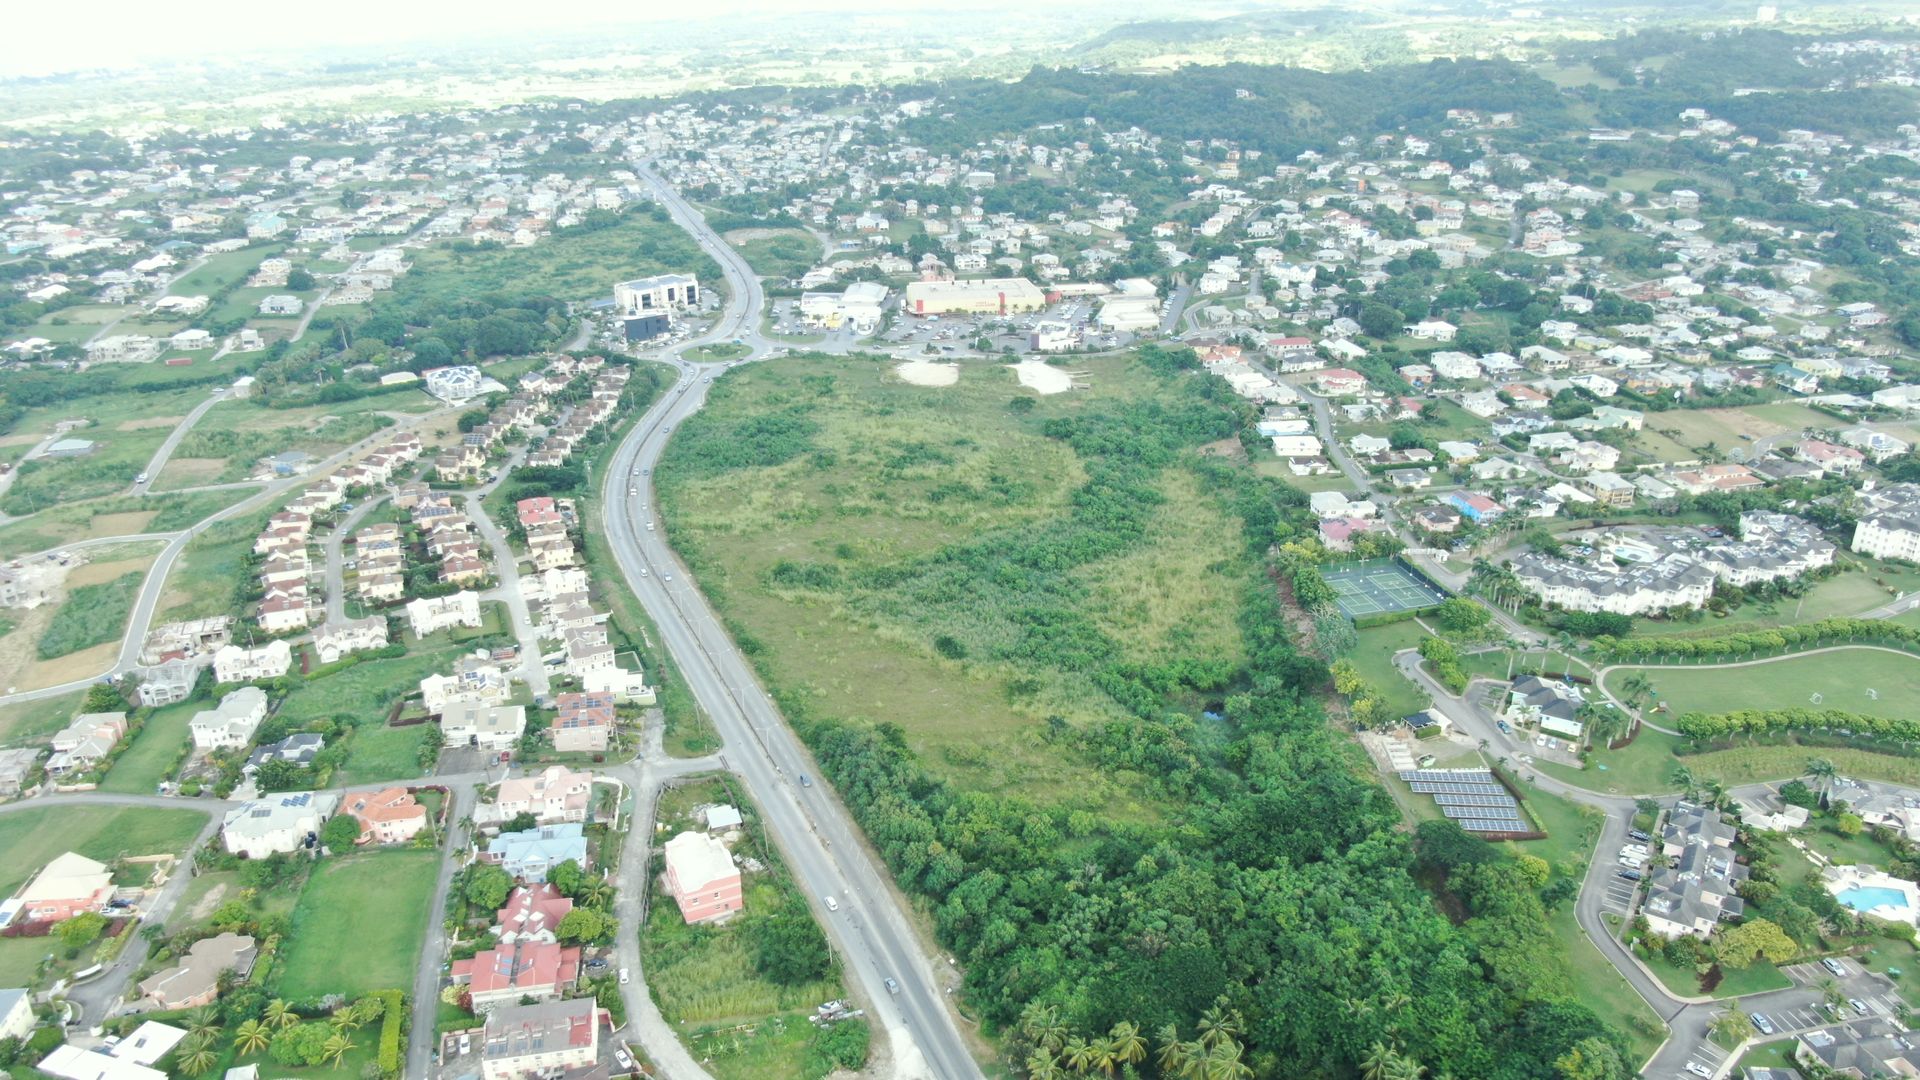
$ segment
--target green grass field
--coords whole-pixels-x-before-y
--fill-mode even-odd
[[[204,700],[193,700],[156,710],[148,719],[133,743],[123,751],[101,785],[102,790],[132,794],[154,794],[159,783],[170,778],[170,772],[191,740],[189,725],[193,715],[213,704]]]
[[[212,492],[159,495],[144,498],[110,497],[61,504],[39,511],[32,516],[0,526],[0,552],[10,557],[54,549],[83,539],[148,532],[178,531],[252,494],[244,489]]]
[[[201,266],[174,282],[168,292],[173,295],[188,296],[202,295],[211,296],[218,291],[241,284],[256,270],[265,258],[279,254],[286,246],[282,244],[262,244],[209,256]]]
[[[468,295],[498,291],[534,291],[569,300],[590,300],[609,295],[611,281],[668,272],[692,272],[706,282],[720,281],[718,267],[689,236],[669,221],[653,218],[645,209],[636,209],[622,216],[617,225],[596,231],[555,234],[533,247],[461,252],[444,243],[415,253],[413,271],[397,282],[393,294],[402,301],[418,295]]]
[[[40,740],[64,728],[78,714],[86,692],[80,691],[72,694],[0,706],[0,745],[13,746],[29,741]]]
[[[1812,706],[1812,695],[1822,696],[1821,707],[1871,715],[1902,717],[1911,715],[1914,696],[1920,692],[1920,657],[1862,647],[1791,656],[1732,667],[1650,667],[1638,669],[1648,676],[1658,696],[1676,715],[1691,712],[1715,713],[1746,709]],[[1632,669],[1616,669],[1607,675],[1607,687],[1618,695]],[[1877,691],[1877,700],[1868,695],[1867,690]]]
[[[183,852],[208,821],[205,814],[190,810],[64,805],[25,809],[0,815],[0,895],[10,895],[53,858],[70,850],[104,863],[122,856]]]
[[[1424,708],[1429,704],[1427,697],[1416,685],[1405,678],[1393,664],[1393,654],[1403,649],[1414,648],[1429,635],[1413,620],[1400,621],[1358,631],[1359,645],[1347,656],[1371,686],[1380,694],[1394,717],[1404,716]]]
[[[80,586],[69,591],[36,645],[38,654],[42,659],[53,659],[103,643],[118,640],[123,636],[134,601],[146,577],[144,570],[121,575],[109,581]]]
[[[926,765],[967,787],[1076,801],[1093,811],[1146,813],[1129,790],[1136,779],[1084,768],[1035,738],[1049,714],[1080,725],[1115,717],[1119,707],[1081,674],[1015,660],[1004,650],[1020,631],[997,613],[955,595],[939,603],[905,604],[897,590],[860,584],[872,574],[923,572],[941,552],[1060,521],[1086,474],[1072,448],[1039,433],[1046,419],[1102,410],[1157,394],[1159,381],[1126,358],[1088,359],[1090,390],[1037,399],[1030,414],[1008,408],[1010,399],[1030,400],[1000,365],[965,365],[952,388],[911,387],[874,359],[806,358],[734,369],[717,381],[708,408],[681,426],[656,477],[667,530],[731,625],[751,628],[748,644],[771,684],[827,715],[899,722]],[[1240,556],[1239,525],[1177,464],[1159,473],[1159,496],[1141,543],[1059,574],[1060,601],[1109,639],[1127,659],[1145,663],[1195,656],[1236,658],[1242,647],[1230,613],[1255,569]],[[774,463],[714,466],[715,455],[731,444],[756,442],[794,417],[805,417],[807,450]],[[796,587],[774,578],[797,567],[827,588]],[[950,637],[946,655],[934,645]]]
[[[316,408],[276,411],[245,407],[244,403],[231,408],[224,404],[214,410],[182,440],[155,483],[165,489],[245,480],[256,470],[259,459],[287,451],[301,451],[321,460],[391,425],[391,419],[375,415],[368,409],[351,411]]]
[[[346,759],[334,777],[333,786],[355,786],[417,777],[420,773],[418,750],[434,725],[424,724],[398,728],[385,726],[383,712],[379,721],[368,723],[356,730],[349,744]]]
[[[274,992],[291,1000],[309,1000],[338,992],[353,998],[376,989],[410,989],[427,927],[441,854],[435,851],[395,850],[328,858],[311,875],[293,915],[292,930],[276,964]]]
[[[729,237],[729,242],[740,251],[756,274],[762,277],[788,279],[799,278],[820,261],[822,254],[821,245],[811,234],[799,229],[781,229],[768,235],[737,241]]]
[[[242,604],[235,584],[246,580],[253,546],[270,514],[266,511],[240,515],[217,523],[189,541],[174,566],[156,613],[156,622],[196,619],[220,614],[239,615]]]

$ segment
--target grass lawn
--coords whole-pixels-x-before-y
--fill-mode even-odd
[[[1792,981],[1775,967],[1761,960],[1743,969],[1722,969],[1722,979],[1710,994],[1714,999],[1726,999],[1791,987]],[[1696,996],[1702,994],[1698,975],[1690,968],[1672,964],[1661,954],[1657,952],[1641,958],[1668,989],[1679,995]]]
[[[1888,866],[1893,854],[1889,847],[1873,838],[1869,830],[1851,837],[1843,836],[1833,827],[1832,820],[1826,813],[1816,811],[1809,828],[1797,832],[1795,836],[1813,850],[1840,864],[1871,864],[1882,867]]]
[[[104,863],[126,856],[184,852],[206,823],[207,814],[191,810],[63,805],[0,814],[0,895],[10,895],[53,858],[70,850]]]
[[[378,989],[410,989],[422,946],[442,852],[419,850],[391,850],[328,858],[312,873],[294,912],[290,940],[284,944],[276,966],[274,993],[298,1002],[337,993],[353,997]]]
[[[134,742],[123,751],[101,785],[102,790],[132,794],[153,794],[160,782],[167,780],[181,753],[190,743],[190,721],[194,714],[214,704],[205,700],[191,700],[160,709],[151,714]]]
[[[1684,740],[1644,726],[1632,743],[1618,751],[1597,747],[1589,751],[1587,768],[1582,770],[1544,761],[1536,763],[1536,767],[1546,774],[1597,792],[1634,795],[1657,794],[1676,790],[1668,778],[1678,760],[1673,751],[1688,744]]]
[[[1872,971],[1888,975],[1894,982],[1910,1009],[1920,1010],[1920,949],[1909,943],[1878,938],[1865,953],[1854,958]],[[1898,976],[1891,975],[1894,970],[1901,972]]]
[[[1549,916],[1549,925],[1572,965],[1577,1000],[1628,1037],[1636,1067],[1650,1058],[1663,1042],[1664,1028],[1659,1017],[1580,929],[1571,903],[1563,904]]]
[[[254,545],[271,512],[266,510],[220,521],[189,541],[176,561],[158,606],[155,623],[202,618],[222,614],[238,616],[243,606],[235,584],[248,579]]]
[[[723,342],[695,347],[686,352],[687,359],[697,362],[716,363],[738,359],[748,354],[749,350],[746,346],[729,342]]]
[[[1753,1045],[1742,1055],[1738,1062],[1739,1075],[1746,1075],[1745,1070],[1756,1068],[1767,1068],[1797,1070],[1798,1066],[1793,1057],[1798,1041],[1794,1039],[1782,1039],[1776,1041]]]
[[[209,295],[244,282],[258,267],[263,260],[284,250],[284,244],[265,244],[209,256],[203,265],[173,283],[169,290],[169,294],[182,296]]]
[[[435,728],[431,723],[392,728],[384,724],[384,712],[380,720],[364,724],[355,731],[348,745],[347,757],[335,775],[332,786],[355,786],[417,777],[420,773],[418,752],[428,733]]]
[[[84,690],[68,695],[0,706],[0,744],[9,746],[46,737],[66,727],[78,713],[86,694]]]
[[[247,498],[252,493],[242,490],[149,496],[144,498],[106,497],[66,503],[41,510],[29,517],[0,526],[0,551],[15,555],[53,549],[79,540],[136,533],[174,531],[190,526],[219,510]]]
[[[108,581],[78,586],[70,590],[41,637],[36,650],[41,659],[53,659],[100,644],[121,639],[124,635],[135,598],[145,580],[145,571],[136,571],[118,576]]]
[[[1419,642],[1430,636],[1417,622],[1410,619],[1358,631],[1358,645],[1348,656],[1369,684],[1380,693],[1392,716],[1400,717],[1424,708],[1430,703],[1422,690],[1403,676],[1393,663],[1393,655],[1400,650],[1417,647]]]
[[[1838,564],[1852,568],[1847,571],[1814,583],[1804,596],[1769,602],[1747,602],[1721,618],[1709,618],[1697,623],[1671,623],[1637,619],[1632,636],[1677,637],[1710,637],[1789,625],[1796,625],[1833,617],[1851,617],[1872,610],[1920,587],[1920,570],[1894,564],[1878,564],[1843,552],[1838,557]]]
[[[752,232],[758,234],[746,239],[727,238],[748,261],[757,276],[785,279],[799,278],[821,259],[821,245],[813,235],[801,229],[765,230],[757,229]]]
[[[1636,669],[1618,668],[1607,675],[1607,687],[1619,695],[1631,670],[1640,670],[1649,678],[1658,697],[1675,715],[1691,712],[1719,713],[1736,710],[1810,705],[1813,693],[1823,696],[1822,707],[1889,717],[1910,717],[1915,696],[1920,694],[1920,657],[1865,648],[1852,648],[1812,654],[1796,655],[1734,667],[1653,666]],[[1868,689],[1878,692],[1878,700],[1868,696]]]
[[[396,282],[393,295],[404,302],[418,295],[445,296],[503,292],[517,295],[539,282],[538,292],[569,300],[593,300],[606,294],[609,281],[669,272],[695,273],[704,281],[720,281],[718,265],[684,232],[672,224],[663,210],[650,206],[636,206],[623,213],[615,226],[593,230],[558,230],[535,247],[459,251],[451,244],[438,244],[413,254],[414,270]]]

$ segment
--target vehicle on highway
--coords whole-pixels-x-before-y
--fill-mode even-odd
[[[670,573],[663,572],[660,579],[664,582],[671,582],[672,578]]]
[[[798,778],[799,782],[802,787],[811,787],[812,783],[810,777],[805,774],[800,774]]]
[[[649,572],[646,567],[642,567],[639,571],[640,576],[645,577],[649,576]]]
[[[887,977],[883,981],[884,986],[890,994],[897,995],[900,991],[899,985],[895,979],[891,977]]]
[[[1774,1034],[1776,1029],[1770,1019],[1763,1014],[1754,1013],[1749,1016],[1754,1026],[1761,1034],[1770,1036]]]
[[[647,531],[655,531],[655,527],[653,521],[647,521],[645,526]]]
[[[829,911],[836,911],[840,908],[834,896],[828,895],[823,898],[825,905]]]
[[[1511,733],[1511,729],[1508,723],[1504,720],[1497,720],[1496,724],[1499,730],[1504,733]]]
[[[149,477],[148,473],[143,471],[136,476],[135,481],[136,484],[144,484],[148,481]]]
[[[630,980],[628,968],[624,967],[619,969],[619,982],[622,986],[628,984]]]
[[[629,492],[629,496],[637,496],[637,488],[633,487],[630,487]]]
[[[650,468],[642,469],[642,475],[650,475]]]

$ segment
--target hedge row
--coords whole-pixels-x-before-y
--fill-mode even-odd
[[[377,1065],[383,1077],[400,1077],[402,1069],[402,1054],[401,1041],[405,1010],[403,993],[395,988],[378,992],[375,996],[383,1002],[384,1008],[377,1059]]]
[[[1790,649],[1814,647],[1839,641],[1852,642],[1860,640],[1920,649],[1920,629],[1878,619],[1832,618],[1806,624],[1706,638],[1651,637],[1645,638],[1619,638],[1604,636],[1595,639],[1596,648],[1612,662],[1628,662],[1666,656],[1707,659],[1782,652]]]
[[[1742,710],[1717,714],[1689,712],[1678,717],[1676,727],[1681,734],[1696,740],[1722,739],[1734,736],[1791,731],[1837,731],[1909,741],[1920,740],[1920,719],[1887,717],[1854,713],[1838,709],[1788,708],[1769,710]]]

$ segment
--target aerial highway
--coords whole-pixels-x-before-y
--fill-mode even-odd
[[[657,193],[677,224],[697,238],[725,272],[730,295],[712,330],[669,351],[679,376],[610,457],[602,481],[607,537],[626,582],[652,617],[700,706],[710,716],[725,746],[722,757],[750,788],[801,886],[809,895],[849,976],[860,985],[874,1018],[887,1031],[899,1076],[981,1077],[966,1045],[932,962],[922,950],[883,869],[863,846],[850,815],[828,786],[667,542],[668,525],[655,517],[651,477],[674,428],[702,406],[716,368],[683,361],[680,350],[712,342],[739,340],[758,358],[774,348],[759,332],[764,300],[758,280],[742,258],[709,229],[702,216],[644,164],[636,170]]]

